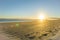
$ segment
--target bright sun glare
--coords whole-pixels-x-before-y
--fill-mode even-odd
[[[40,14],[39,18],[41,21],[45,20],[45,16],[42,14]]]

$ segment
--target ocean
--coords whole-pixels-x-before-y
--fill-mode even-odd
[[[0,19],[0,23],[9,22],[31,22],[32,20],[23,19],[17,20],[19,19]]]

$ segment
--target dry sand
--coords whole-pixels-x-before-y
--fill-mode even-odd
[[[51,21],[47,21],[42,23],[41,22],[33,21],[33,22],[13,22],[11,23],[11,22],[10,23],[0,23],[0,30],[5,32],[5,34],[1,33],[0,36],[2,35],[2,36],[5,36],[5,37],[2,37],[2,38],[5,38],[6,37],[7,40],[11,38],[8,38],[5,34],[9,34],[9,35],[12,35],[13,38],[11,39],[15,40],[14,37],[18,40],[19,39],[19,40],[50,40],[51,37],[54,37],[60,29],[60,20],[53,21],[51,20]],[[53,38],[53,40],[55,39]],[[1,39],[4,40],[4,39]],[[16,38],[16,37],[18,37]],[[17,39],[17,38],[19,38]],[[1,37],[0,38],[1,38]],[[52,40],[52,39],[51,39]]]

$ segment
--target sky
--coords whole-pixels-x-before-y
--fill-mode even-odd
[[[48,16],[49,17],[60,17],[60,0],[0,0],[0,18],[36,18],[38,16],[42,13]]]

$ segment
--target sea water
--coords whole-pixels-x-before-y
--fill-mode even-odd
[[[9,22],[31,22],[33,20],[0,20],[0,23]]]

